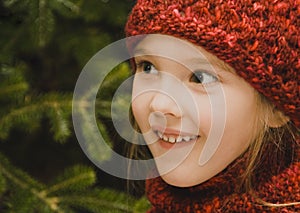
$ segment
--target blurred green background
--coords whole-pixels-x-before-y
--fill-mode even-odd
[[[130,10],[134,4],[134,0],[1,0],[0,5],[0,105],[0,212],[144,212],[149,206],[142,194],[126,188],[127,181],[111,177],[93,166],[81,149],[74,134],[71,117],[72,103],[72,95],[76,81],[83,67],[94,54],[107,45],[124,37],[124,26]],[[123,148],[119,147],[121,138],[114,133],[109,114],[110,107],[109,102],[114,91],[122,81],[131,74],[127,64],[122,64],[108,78],[110,84],[106,84],[100,105],[97,115],[99,119],[99,127],[106,136],[116,150],[122,152]]]

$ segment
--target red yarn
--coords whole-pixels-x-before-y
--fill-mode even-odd
[[[125,29],[127,36],[156,33],[170,35],[187,40],[202,47],[233,67],[238,75],[242,77],[258,91],[266,97],[288,116],[295,125],[300,129],[300,71],[300,0],[294,0],[146,0],[138,0],[129,17]],[[292,159],[289,163],[284,163],[284,159],[276,162],[272,157],[268,156],[256,173],[255,195],[248,192],[234,190],[244,169],[246,161],[246,156],[240,157],[222,172],[204,183],[194,187],[180,188],[168,185],[160,177],[146,181],[146,190],[148,198],[154,207],[148,211],[152,213],[167,212],[185,213],[194,212],[300,212],[300,205],[276,208],[262,205],[257,198],[270,203],[287,203],[300,201],[300,188],[299,137],[296,141],[296,150]],[[264,151],[269,154],[277,148],[273,147]],[[284,140],[287,143],[296,139]],[[275,161],[278,165],[274,165]]]
[[[291,213],[300,212],[300,205],[276,207],[269,207],[260,202],[259,198],[265,202],[281,204],[300,201],[300,162],[296,161],[292,163],[287,167],[276,172],[275,171],[281,169],[272,162],[264,163],[264,170],[260,172],[257,178],[255,189],[255,195],[242,190],[238,191],[236,188],[244,171],[247,157],[247,152],[223,171],[206,182],[194,187],[182,188],[172,186],[165,183],[160,177],[146,181],[146,190],[148,198],[153,206],[147,213],[193,213],[197,212],[201,213],[216,212],[275,212],[287,212]],[[296,158],[299,159],[299,149],[296,153]]]
[[[170,35],[187,40],[202,47],[233,67],[238,75],[242,77],[258,91],[266,97],[288,116],[295,125],[300,129],[300,71],[300,0],[294,0],[148,0],[138,0],[130,15],[125,29],[127,36],[156,33]],[[160,177],[146,181],[146,189],[148,198],[154,207],[148,211],[154,213],[165,212],[187,213],[192,212],[300,212],[300,205],[276,208],[263,205],[257,201],[257,197],[269,203],[286,203],[300,201],[300,188],[299,137],[293,160],[283,166],[275,166],[273,162],[266,161],[256,174],[255,196],[247,191],[236,191],[235,188],[245,167],[246,157],[242,156],[223,171],[204,183],[197,186],[185,188],[174,187],[165,183]],[[275,149],[267,149],[265,153],[271,153]],[[272,161],[270,155],[268,160]]]
[[[201,46],[205,49],[230,65],[235,69],[236,73],[242,77],[261,93],[266,97],[288,116],[289,116],[296,126],[300,128],[300,71],[300,35],[299,31],[300,27],[300,4],[299,0],[238,0],[234,1],[216,0],[138,0],[129,17],[126,27],[126,32],[128,36],[157,33],[171,35],[184,39]]]

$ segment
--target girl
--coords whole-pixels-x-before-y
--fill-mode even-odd
[[[129,17],[126,27],[127,36],[144,35],[128,42],[129,50],[133,52],[135,73],[133,86],[132,111],[138,129],[143,135],[148,148],[145,150],[139,146],[134,146],[131,151],[135,154],[134,158],[140,157],[142,151],[149,152],[154,159],[160,176],[146,180],[146,192],[152,207],[148,212],[300,212],[300,197],[299,128],[300,124],[299,107],[299,70],[300,66],[299,51],[300,38],[299,31],[299,16],[300,6],[297,0],[224,1],[166,0],[138,0]]]

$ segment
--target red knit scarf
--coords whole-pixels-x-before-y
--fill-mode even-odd
[[[193,187],[183,188],[176,187],[169,185],[163,181],[160,177],[152,179],[146,180],[146,191],[148,198],[152,205],[152,209],[148,213],[172,212],[176,213],[203,212],[300,212],[300,205],[295,205],[286,207],[270,207],[262,204],[257,198],[272,203],[287,203],[300,201],[300,174],[299,149],[297,149],[294,160],[282,169],[277,169],[277,174],[270,173],[271,170],[275,171],[274,166],[270,167],[272,159],[268,163],[264,162],[263,168],[257,176],[256,182],[258,183],[255,189],[255,195],[246,192],[242,190],[237,190],[240,179],[245,167],[247,156],[247,152],[231,164],[223,171],[209,180],[199,185]]]

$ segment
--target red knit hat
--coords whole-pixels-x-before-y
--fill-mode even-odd
[[[125,29],[127,36],[158,33],[170,35],[187,40],[202,47],[222,60],[226,62],[235,69],[235,71],[255,88],[272,102],[289,117],[297,127],[300,127],[300,115],[299,111],[300,101],[300,88],[299,84],[300,78],[300,31],[300,0],[220,0],[138,0],[130,15]]]

